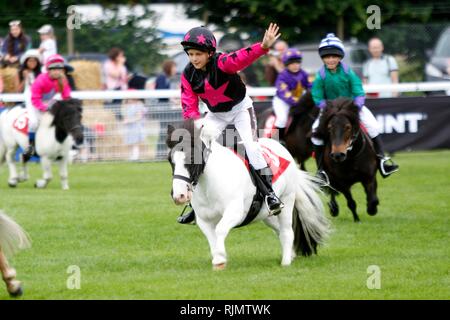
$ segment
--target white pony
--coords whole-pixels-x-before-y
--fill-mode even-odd
[[[39,188],[45,188],[52,178],[51,163],[59,159],[59,171],[61,180],[61,184],[63,191],[69,189],[67,167],[68,163],[69,153],[74,141],[78,144],[83,142],[83,132],[81,122],[82,112],[81,101],[76,99],[70,99],[68,100],[58,101],[53,105],[49,111],[42,116],[39,127],[36,133],[36,151],[40,158],[41,164],[43,171],[43,178],[36,181],[35,186]],[[14,160],[14,156],[18,145],[24,150],[29,146],[28,137],[27,133],[28,121],[26,109],[20,106],[17,106],[3,112],[0,116],[0,162],[6,159],[9,169],[9,176],[8,183],[10,187],[16,187],[19,182],[28,180],[28,175],[26,162],[22,161],[22,172],[18,174]]]
[[[243,161],[231,150],[219,144],[213,136],[204,133],[200,136],[199,121],[188,120],[184,124],[184,129],[176,129],[169,125],[167,144],[170,149],[169,160],[171,164],[173,176],[172,197],[175,203],[179,205],[190,202],[195,211],[197,224],[208,240],[212,257],[213,270],[220,270],[225,268],[227,261],[225,246],[225,240],[231,229],[238,226],[245,220],[255,194],[256,188]],[[269,153],[275,167],[281,168],[280,161],[284,162],[285,166],[281,175],[277,174],[273,178],[279,175],[273,186],[275,192],[286,206],[278,216],[270,216],[266,207],[262,207],[254,221],[262,220],[278,234],[282,248],[281,266],[289,266],[297,254],[308,256],[316,252],[317,245],[323,243],[329,232],[329,224],[324,212],[315,178],[300,170],[287,150],[276,141],[271,139],[259,139],[260,145]]]
[[[14,221],[0,210],[0,272],[6,284],[7,290],[12,297],[20,296],[23,293],[20,281],[16,280],[16,270],[10,267],[6,258],[6,255],[12,255],[18,250],[30,247],[30,241],[27,235],[21,227]]]

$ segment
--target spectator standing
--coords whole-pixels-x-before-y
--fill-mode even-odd
[[[20,20],[14,20],[9,23],[9,33],[5,39],[2,46],[2,61],[4,65],[9,66],[15,67],[19,68],[20,60],[21,56],[25,53],[25,51],[31,48],[31,41],[29,37],[25,34]]]
[[[382,41],[378,38],[373,38],[369,40],[368,49],[372,57],[363,64],[363,84],[395,84],[399,82],[398,65],[394,57],[383,53],[384,49]],[[377,97],[385,98],[398,96],[398,92],[380,92]]]
[[[48,57],[52,55],[57,53],[57,46],[54,34],[54,31],[52,26],[48,24],[46,24],[41,27],[38,31],[39,35],[40,33],[40,38],[41,42],[38,50],[42,56],[42,60],[44,63],[46,62]],[[43,68],[44,73],[45,72],[45,68]]]
[[[145,127],[145,115],[146,111],[144,103],[139,99],[127,99],[124,104],[125,108],[125,117],[123,123],[125,126],[125,142],[128,146],[129,150],[129,160],[134,161],[138,161],[140,157],[140,145],[144,142],[146,138]]]
[[[158,101],[161,105],[152,113],[155,120],[159,121],[160,132],[157,144],[157,150],[156,157],[159,158],[166,157],[167,149],[165,141],[166,140],[167,112],[167,108],[174,105],[179,105],[178,99],[174,98],[171,99],[167,98],[159,98]],[[163,72],[156,77],[154,89],[158,90],[179,89],[179,78],[175,76],[177,72],[176,67],[176,63],[172,60],[167,60],[163,62],[162,67]]]
[[[265,79],[270,86],[274,86],[279,73],[284,70],[284,65],[282,61],[282,55],[289,49],[287,42],[282,40],[278,40],[274,45],[272,50],[269,53],[269,62],[265,65],[264,74]]]
[[[172,60],[167,60],[163,62],[162,67],[163,73],[157,76],[156,80],[155,81],[155,89],[176,89],[177,87],[177,79],[175,79],[176,73],[176,63]],[[161,102],[168,103],[170,99],[166,98],[161,98],[157,101]]]
[[[29,49],[22,56],[20,60],[20,67],[17,76],[16,81],[17,83],[15,87],[18,89],[18,92],[23,92],[25,97],[25,106],[31,106],[31,91],[32,85],[37,77],[41,74],[41,55],[37,49]]]
[[[127,69],[125,65],[126,59],[124,52],[121,48],[114,47],[110,49],[108,55],[109,59],[105,62],[103,67],[104,77],[105,82],[104,86],[106,90],[127,90],[128,86],[128,80]],[[116,117],[117,120],[122,120],[122,117],[120,109],[121,101],[120,99],[114,99],[108,107],[111,108]]]
[[[18,88],[18,92],[30,93],[31,87],[34,81],[38,76],[41,72],[41,63],[42,65],[41,55],[37,49],[29,49],[22,56],[20,60],[20,67],[17,76],[17,84],[16,88]]]

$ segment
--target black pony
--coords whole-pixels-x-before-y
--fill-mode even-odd
[[[353,198],[350,190],[352,185],[360,181],[364,187],[367,199],[367,213],[374,216],[377,212],[377,206],[379,202],[376,192],[377,188],[376,174],[377,170],[377,158],[371,140],[362,128],[360,128],[359,114],[359,110],[352,100],[347,98],[339,98],[328,102],[320,119],[319,126],[315,135],[319,138],[324,140],[325,144],[323,168],[328,175],[331,187],[331,200],[329,204],[332,217],[339,215],[339,208],[335,199],[338,192],[343,193],[347,201],[347,204],[351,211],[355,222],[360,221],[356,211],[356,203]]]
[[[302,170],[306,170],[305,163],[312,155],[313,147],[311,141],[312,125],[318,114],[319,110],[315,105],[311,94],[308,90],[301,98],[297,106],[290,108],[290,123],[286,129],[284,136],[285,136],[286,147],[291,154],[296,160]],[[259,131],[270,131],[272,128],[272,122],[276,119],[272,109],[268,109],[258,116]],[[263,136],[269,137],[267,134]]]

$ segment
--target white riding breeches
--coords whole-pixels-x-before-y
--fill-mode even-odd
[[[27,103],[26,106],[27,111],[28,115],[28,131],[31,132],[36,132],[37,129],[42,115],[44,112],[41,111],[34,107],[31,103]]]
[[[212,129],[216,130],[221,133],[229,124],[234,124],[239,135],[243,143],[247,155],[251,165],[257,170],[267,167],[267,163],[264,158],[260,147],[256,140],[256,119],[253,108],[253,102],[249,96],[246,96],[240,103],[233,107],[233,109],[228,112],[218,113],[208,112],[204,119],[204,130],[209,131]]]
[[[370,138],[374,138],[379,135],[380,129],[379,124],[374,116],[370,110],[366,106],[362,106],[359,112],[359,119],[366,129]],[[321,116],[322,112],[321,111],[319,115],[313,124],[312,129],[313,133],[315,133],[319,124],[319,120]],[[324,141],[313,136],[311,140],[314,145],[323,145]]]
[[[280,97],[275,96],[272,103],[274,112],[276,116],[276,119],[274,125],[279,128],[285,128],[287,123],[289,114],[290,106],[285,102],[279,98]]]

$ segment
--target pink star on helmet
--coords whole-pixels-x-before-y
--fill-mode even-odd
[[[228,81],[217,89],[211,86],[211,85],[206,78],[205,80],[204,89],[204,93],[198,95],[203,100],[207,100],[210,106],[213,107],[219,104],[219,103],[232,101],[233,100],[229,97],[224,95],[224,91],[225,91],[229,83],[229,81]]]
[[[201,35],[197,36],[197,42],[201,44],[205,44],[206,39],[204,35],[203,34],[199,34]]]
[[[188,41],[190,37],[190,35],[191,34],[187,33],[184,38],[184,41]]]

